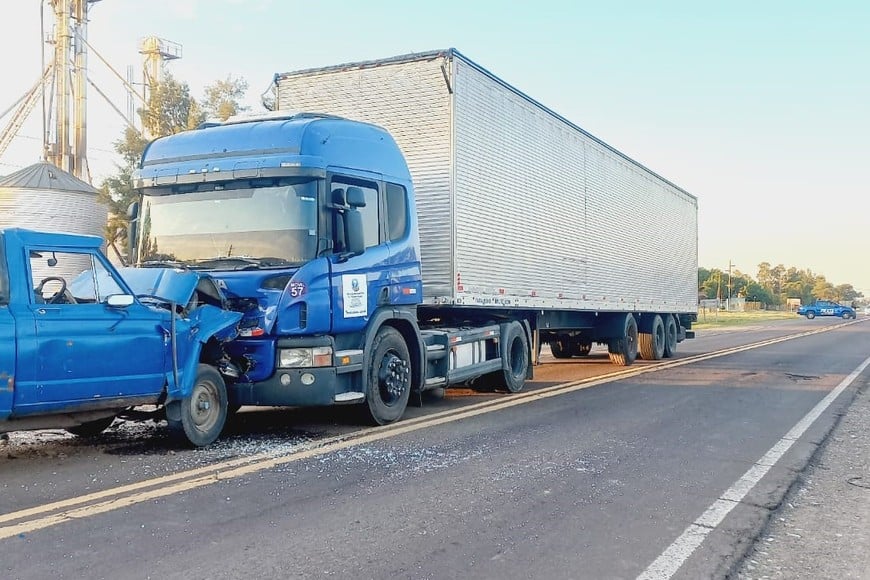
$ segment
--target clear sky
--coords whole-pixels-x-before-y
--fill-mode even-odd
[[[476,0],[425,2],[378,0],[102,0],[92,6],[88,40],[124,76],[128,64],[142,68],[136,41],[153,34],[183,44],[183,58],[169,65],[174,76],[189,83],[196,97],[205,85],[231,74],[249,81],[248,101],[253,105],[277,72],[453,47],[534,98],[699,197],[699,265],[727,270],[729,262],[754,277],[761,261],[809,269],[836,284],[851,283],[870,297],[870,187],[866,176],[870,155],[870,1],[733,1],[725,3],[559,0],[538,0],[534,2]],[[2,0],[0,113],[35,83],[40,71],[39,0]],[[124,121],[91,89],[89,93],[89,158],[95,183],[112,171],[111,143],[122,131]],[[0,161],[0,175],[39,160],[41,127],[38,111]],[[91,54],[90,78],[124,111],[127,103],[121,83]]]

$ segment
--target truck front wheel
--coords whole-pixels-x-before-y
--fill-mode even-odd
[[[367,379],[365,408],[369,419],[376,425],[384,425],[400,419],[404,413],[409,399],[411,384],[411,364],[408,348],[401,334],[393,327],[383,326],[377,333],[371,347],[372,357]]]
[[[195,383],[189,396],[181,400],[168,403],[166,411],[168,423],[173,436],[186,441],[195,446],[205,446],[215,441],[222,431],[226,422],[228,407],[228,401],[225,383],[221,375],[214,367],[204,364],[199,364]]]

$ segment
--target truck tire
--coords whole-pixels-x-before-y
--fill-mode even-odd
[[[659,360],[664,357],[664,353],[666,338],[664,324],[660,315],[656,314],[653,318],[648,331],[639,333],[638,338],[638,345],[640,354],[644,360]]]
[[[371,347],[372,356],[366,383],[366,401],[363,405],[367,418],[376,425],[384,425],[400,419],[404,414],[409,398],[411,387],[411,361],[408,348],[403,337],[395,328],[384,326],[378,330]]]
[[[227,390],[224,381],[218,370],[208,364],[198,364],[196,380],[190,395],[179,401],[173,401],[168,404],[172,409],[167,408],[167,418],[170,430],[174,438],[198,447],[205,446],[215,441],[221,433],[226,423],[228,408]]]
[[[611,363],[618,366],[629,366],[636,360],[638,346],[637,342],[638,336],[637,323],[632,314],[627,314],[625,318],[624,332],[622,337],[615,339],[611,339],[608,343],[608,350]]]
[[[816,316],[814,311],[807,311],[806,314],[806,318],[809,320],[816,318],[814,317]]]
[[[851,318],[853,318],[853,316],[851,313],[847,312],[843,312],[842,314],[842,318],[845,320],[847,320]]]
[[[515,321],[509,324],[501,338],[503,345],[502,355],[504,384],[507,391],[511,393],[517,393],[523,389],[530,365],[529,347],[523,325]]]
[[[65,430],[72,434],[82,438],[90,438],[98,436],[114,422],[115,418],[114,416],[86,422],[74,427],[65,428]]]
[[[563,359],[571,358],[573,354],[571,349],[572,345],[572,341],[565,337],[561,337],[550,342],[550,348],[554,358]]]
[[[678,331],[676,321],[673,315],[667,314],[664,319],[665,335],[665,346],[663,356],[666,358],[671,358],[675,356],[678,342]]]

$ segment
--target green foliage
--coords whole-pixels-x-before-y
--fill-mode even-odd
[[[750,301],[760,302],[766,306],[775,306],[784,305],[789,298],[799,298],[804,305],[820,299],[831,300],[847,304],[864,297],[850,284],[834,285],[826,280],[824,276],[814,274],[810,269],[803,270],[792,267],[787,268],[781,264],[774,267],[768,262],[763,262],[758,265],[757,280],[736,270],[732,271],[730,279],[731,289],[730,295],[734,297],[743,297]],[[699,268],[699,294],[710,299],[719,298],[723,300],[728,296],[729,276],[727,270]]]
[[[187,129],[193,124],[194,128],[200,122],[196,117],[198,113],[202,117],[201,110],[190,95],[190,90],[187,83],[178,81],[168,72],[163,72],[163,79],[151,87],[147,106],[139,110],[145,132],[152,137],[158,137],[174,134]],[[192,108],[195,115],[191,116]]]
[[[202,107],[209,118],[214,118],[224,121],[234,115],[250,109],[241,105],[240,102],[248,88],[248,84],[244,79],[228,77],[223,80],[219,80],[205,88],[205,98]]]

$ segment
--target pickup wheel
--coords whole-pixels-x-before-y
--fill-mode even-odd
[[[639,352],[644,360],[659,360],[664,357],[664,352],[666,339],[665,330],[665,326],[660,315],[656,314],[653,318],[648,331],[639,333]]]
[[[189,396],[179,401],[174,401],[168,404],[176,408],[166,410],[169,427],[174,437],[199,447],[208,445],[216,440],[225,426],[228,409],[228,401],[225,383],[221,375],[214,367],[204,364],[199,364],[195,383]]]
[[[65,430],[72,434],[82,438],[90,438],[98,436],[114,422],[115,418],[114,416],[86,422],[74,427],[65,428]]]
[[[816,316],[814,311],[807,311],[806,314],[806,318],[809,319],[814,319],[815,317]]]
[[[851,318],[853,318],[853,316],[851,313],[847,312],[843,312],[842,314],[842,318],[845,320],[847,320]]]
[[[625,329],[622,337],[610,340],[608,343],[608,350],[611,363],[618,366],[630,366],[636,359],[638,348],[638,332],[636,320],[632,314],[627,314],[625,318]]]
[[[399,420],[404,413],[409,399],[411,387],[411,361],[407,345],[401,334],[393,327],[383,326],[377,333],[371,347],[372,357],[367,379],[365,409],[368,420],[377,425],[383,425]]]
[[[678,342],[678,334],[677,325],[673,315],[667,314],[664,319],[665,335],[665,346],[663,356],[666,358],[671,358],[675,356]]]

